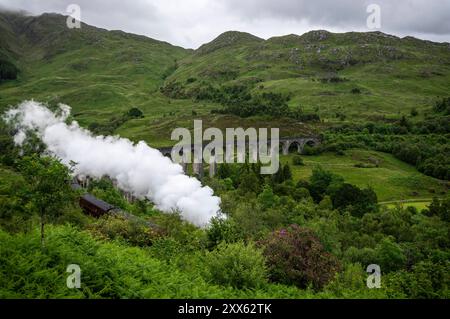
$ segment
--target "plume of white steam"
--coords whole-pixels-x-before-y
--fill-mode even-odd
[[[172,162],[169,158],[165,157],[157,150],[150,147],[142,141],[134,145],[129,139],[109,136],[93,136],[91,132],[81,128],[75,120],[69,125],[64,122],[70,114],[70,107],[66,105],[60,105],[60,112],[54,113],[42,104],[32,101],[25,101],[15,108],[6,112],[4,118],[8,123],[13,123],[18,131],[14,138],[15,144],[20,145],[25,141],[27,130],[34,130],[46,145],[49,152],[57,157],[67,166],[72,161],[77,163],[74,173],[99,178],[106,176],[117,180],[119,188],[132,194],[138,198],[148,198],[156,204],[157,208],[165,212],[179,211],[184,219],[200,227],[206,226],[212,217],[219,213],[220,198],[213,195],[212,189],[208,187],[203,187],[197,179],[185,175],[181,166]]]

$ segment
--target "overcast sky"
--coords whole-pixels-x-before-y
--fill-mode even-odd
[[[366,11],[368,4],[378,4],[381,9],[381,27],[380,31],[400,36],[411,35],[419,38],[442,42],[450,42],[450,0],[127,0],[0,0],[0,7],[24,10],[33,14],[54,12],[66,14],[68,4],[78,4],[81,8],[81,20],[92,25],[108,29],[116,29],[144,35],[188,48],[194,48],[213,39],[222,32],[233,30],[245,31],[263,38],[294,33],[300,35],[311,30],[324,29],[335,32],[360,31],[369,31],[366,21],[369,15]]]

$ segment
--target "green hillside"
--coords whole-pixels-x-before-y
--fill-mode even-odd
[[[73,106],[75,117],[85,124],[103,120],[115,114],[124,112],[134,106],[141,108],[147,113],[161,111],[157,107],[153,110],[152,106],[162,104],[159,97],[154,94],[174,67],[176,61],[188,55],[189,51],[169,44],[144,37],[125,33],[120,31],[108,31],[83,24],[81,29],[67,29],[66,18],[55,14],[45,14],[38,17],[27,17],[2,13],[0,14],[2,41],[1,47],[3,55],[17,66],[20,72],[17,80],[2,83],[0,93],[0,108],[4,109],[7,105],[15,104],[25,99],[32,99],[52,103],[62,102]]]
[[[271,92],[290,94],[289,106],[293,108],[301,107],[304,111],[316,111],[324,119],[335,120],[337,112],[357,119],[383,116],[396,117],[400,114],[408,114],[413,106],[421,110],[426,110],[437,96],[444,96],[450,90],[450,47],[448,43],[442,44],[419,40],[411,37],[399,38],[378,32],[336,34],[325,31],[312,31],[301,36],[293,35],[272,38],[265,41],[247,34],[238,32],[226,32],[213,41],[200,47],[195,53],[180,62],[180,66],[173,75],[167,79],[167,83],[177,83],[182,87],[181,91],[186,95],[196,97],[202,88],[209,85],[217,86],[247,85],[254,93]],[[359,89],[359,94],[352,93],[352,89]]]
[[[288,105],[292,110],[300,109],[305,113],[317,113],[324,122],[398,118],[416,108],[421,116],[429,110],[438,96],[445,96],[450,88],[450,48],[448,44],[439,44],[407,37],[402,39],[377,32],[336,34],[323,31],[313,31],[301,36],[291,35],[264,40],[246,33],[227,32],[194,51],[173,46],[167,43],[118,31],[108,31],[83,24],[80,30],[66,28],[66,17],[54,14],[46,14],[36,17],[10,13],[0,13],[0,60],[8,61],[19,69],[17,80],[0,83],[0,110],[26,99],[34,99],[52,104],[62,102],[73,106],[73,116],[83,125],[106,125],[132,107],[138,107],[145,115],[145,119],[133,119],[112,128],[114,132],[133,139],[143,139],[155,145],[171,144],[168,132],[200,116],[207,122],[249,127],[262,120],[235,117],[231,115],[211,115],[211,111],[222,108],[221,102],[200,97],[198,93],[213,88],[243,85],[253,94],[281,93],[289,97]],[[319,132],[322,126],[315,124],[301,124],[296,121],[270,118],[268,126],[281,127],[282,135],[288,136],[300,131]],[[159,90],[175,84],[180,88],[178,94],[164,94]]]
[[[294,180],[305,180],[310,178],[313,169],[319,166],[340,176],[344,176],[347,181],[362,188],[367,187],[372,187],[376,193],[380,202],[399,200],[405,200],[413,198],[430,199],[437,195],[441,196],[445,194],[447,189],[446,183],[437,179],[420,174],[415,168],[397,159],[393,156],[389,154],[372,151],[360,150],[348,150],[345,155],[338,155],[331,153],[322,154],[318,156],[302,156],[305,166],[293,166],[292,169]],[[282,163],[288,163],[292,165],[292,160],[294,155],[281,156]],[[376,162],[377,166],[372,165]]]

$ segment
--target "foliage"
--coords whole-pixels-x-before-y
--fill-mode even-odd
[[[237,228],[233,219],[219,218],[216,217],[211,220],[210,225],[207,231],[208,248],[211,249],[218,245],[222,242],[229,243],[233,243],[239,240],[239,235],[237,232]]]
[[[403,251],[399,245],[392,241],[388,238],[384,238],[379,245],[377,245],[375,252],[379,261],[379,263],[383,272],[389,272],[397,270],[403,268],[406,262],[406,257]]]
[[[18,149],[15,147],[11,132],[11,128],[0,118],[0,151],[1,149],[0,158],[0,163],[11,166],[14,165],[19,153]]]
[[[310,182],[308,186],[309,191],[316,202],[318,202],[323,199],[323,197],[327,192],[330,186],[340,185],[343,181],[342,177],[336,175],[323,169],[322,167],[318,167],[314,169],[310,178]]]
[[[289,228],[276,231],[269,236],[266,240],[261,243],[264,245],[264,254],[267,259],[267,263],[269,268],[270,278],[275,281],[287,284],[293,284],[301,288],[305,288],[311,285],[315,288],[319,289],[328,283],[334,276],[340,267],[338,260],[333,256],[325,251],[322,245],[314,233],[310,230],[306,228],[302,228],[296,225],[291,225]]]
[[[443,221],[450,223],[450,200],[449,198],[442,200],[437,199],[439,198],[434,197],[433,200],[426,211],[427,216],[437,216]]]
[[[129,118],[140,118],[144,117],[143,112],[139,109],[135,107],[131,108],[126,114]]]
[[[158,230],[153,228],[145,223],[144,221],[134,218],[132,219],[128,219],[123,216],[105,215],[88,227],[93,235],[101,239],[107,239],[111,240],[118,239],[125,241],[131,245],[140,246],[151,246],[155,240],[157,240],[160,236]]]
[[[47,157],[31,156],[33,157],[24,157],[19,164],[19,169],[23,176],[26,183],[27,194],[26,199],[32,210],[40,216],[41,224],[41,242],[44,243],[45,234],[44,231],[45,224],[59,215],[64,207],[73,200],[73,194],[70,187],[69,169],[65,166],[53,158]]]
[[[240,289],[258,288],[264,286],[267,282],[267,273],[264,258],[260,250],[255,248],[253,244],[245,244],[241,242],[226,244],[228,243],[220,243],[215,250],[207,253],[206,260],[206,265],[213,282],[220,285],[229,286]]]
[[[450,280],[448,274],[449,263],[448,261],[441,263],[434,263],[430,261],[422,261],[413,266],[412,272],[401,271],[390,274],[384,279],[388,288],[388,295],[393,296],[401,295],[416,299],[438,299],[436,298],[447,299],[450,297]]]
[[[295,166],[302,166],[304,165],[303,158],[301,156],[295,155],[297,156],[294,156],[292,160],[292,164]]]
[[[17,79],[17,78],[19,71],[15,65],[8,61],[7,61],[0,59],[0,83],[5,80],[13,80]]]
[[[376,211],[378,202],[377,197],[375,193],[371,188],[362,190],[356,186],[346,183],[337,188],[332,191],[331,196],[333,203],[333,207],[337,209],[348,209],[353,215],[361,217],[366,213]]]

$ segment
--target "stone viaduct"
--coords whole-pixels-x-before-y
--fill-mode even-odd
[[[299,137],[281,138],[279,139],[280,153],[284,155],[288,155],[289,153],[294,152],[300,154],[303,152],[305,145],[312,147],[318,146],[321,142],[320,137],[311,136],[306,137]],[[200,178],[202,178],[204,174],[204,162],[200,163],[193,163],[193,174]],[[157,149],[165,156],[171,158],[172,156],[172,147],[163,147]],[[217,163],[213,161],[209,164],[209,176],[212,177],[216,174],[217,167]],[[188,163],[180,163],[183,167],[183,169],[186,173]],[[195,145],[190,145],[186,147],[191,150],[192,154],[194,151]],[[249,144],[246,140],[246,152],[250,151],[249,150]],[[271,143],[270,139],[267,143],[270,148]],[[209,144],[206,143],[202,146],[204,147]]]
[[[318,146],[321,142],[320,138],[316,137],[292,137],[290,138],[280,138],[279,143],[279,150],[283,155],[287,155],[292,152],[300,154],[303,152],[305,145],[312,147]],[[88,176],[76,176],[75,179],[77,186],[84,188],[88,188],[91,180],[93,180]],[[204,175],[204,162],[200,163],[193,163],[192,171],[194,175],[201,179]],[[217,173],[217,163],[212,160],[209,164],[209,176],[212,177]],[[157,148],[165,156],[171,158],[172,147]],[[121,191],[125,199],[130,202],[133,202],[137,199],[129,192]],[[184,171],[187,172],[188,168],[188,163],[181,163]],[[196,145],[191,145],[187,147],[193,152]],[[113,185],[118,189],[116,180],[112,180]],[[249,149],[247,140],[245,147],[247,154]],[[271,141],[267,141],[268,147],[271,145]],[[209,143],[206,143],[202,146],[206,146]]]

